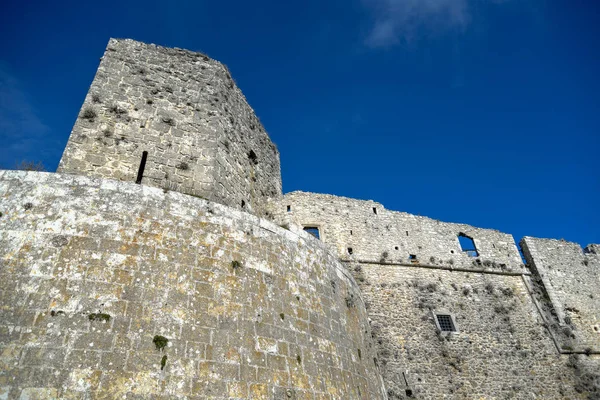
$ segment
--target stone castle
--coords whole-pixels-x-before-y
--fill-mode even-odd
[[[511,234],[387,210],[379,203],[305,192],[282,193],[278,151],[224,65],[199,53],[111,38],[71,134],[57,173],[0,171],[0,399],[395,399],[600,399],[600,245],[585,247],[561,240],[526,237],[520,243],[526,266]]]

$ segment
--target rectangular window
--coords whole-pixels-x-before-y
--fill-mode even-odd
[[[315,238],[320,239],[319,227],[310,226],[306,226],[302,229],[305,231],[309,233],[315,237]]]
[[[445,332],[456,332],[456,326],[455,328],[454,322],[451,315],[447,314],[436,314],[437,321],[440,331]]]
[[[287,212],[291,212],[291,205],[287,205]]]
[[[467,254],[468,256],[473,257],[478,257],[479,255],[477,250],[473,239],[463,233],[459,233],[458,238],[460,247],[461,247],[462,252]]]

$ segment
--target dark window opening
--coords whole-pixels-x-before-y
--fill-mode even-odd
[[[451,315],[443,314],[437,314],[436,317],[441,331],[444,332],[455,332],[456,330]]]
[[[413,397],[413,393],[411,389],[405,389],[406,396],[409,397]]]
[[[350,235],[353,235],[353,231],[351,229],[350,231]]]
[[[143,151],[141,160],[138,171],[137,178],[135,183],[137,184],[141,184],[145,167],[147,159],[148,153],[147,151]]]
[[[399,250],[399,247],[397,246],[394,247],[395,250]]]
[[[241,207],[244,208],[245,208],[246,203],[245,202],[243,199],[241,202]]]
[[[373,210],[374,214],[377,214],[377,210],[376,207],[373,207]]]
[[[453,254],[454,254],[454,250],[450,250],[450,253]]]
[[[287,205],[287,212],[291,212],[291,205]]]
[[[418,261],[417,256],[413,254],[410,254],[409,257],[409,261],[412,263],[417,263]]]
[[[347,250],[348,250],[348,254],[352,255],[353,253],[353,249],[350,247],[348,247]]]
[[[479,255],[477,250],[473,239],[463,233],[459,233],[458,237],[460,246],[462,251],[471,257],[478,257]]]
[[[315,238],[320,239],[319,227],[315,227],[307,226],[302,229],[315,237]]]
[[[409,236],[409,232],[407,230],[406,232],[406,236]]]
[[[253,150],[250,150],[248,153],[248,157],[252,164],[257,165],[258,163],[258,158],[256,154]]]

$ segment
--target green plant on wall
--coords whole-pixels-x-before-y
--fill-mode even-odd
[[[153,339],[153,342],[157,350],[161,351],[162,350],[167,346],[169,340],[165,337],[160,335],[155,335]]]
[[[109,314],[103,313],[91,313],[90,315],[89,313],[88,319],[91,321],[101,321],[106,322],[110,321],[111,317]]]

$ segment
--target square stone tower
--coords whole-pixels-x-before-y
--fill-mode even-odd
[[[58,168],[59,172],[130,181],[205,198],[259,215],[266,214],[266,200],[281,197],[281,177],[278,151],[224,65],[202,54],[185,50],[167,48],[126,39],[111,39],[106,50],[71,134]]]

